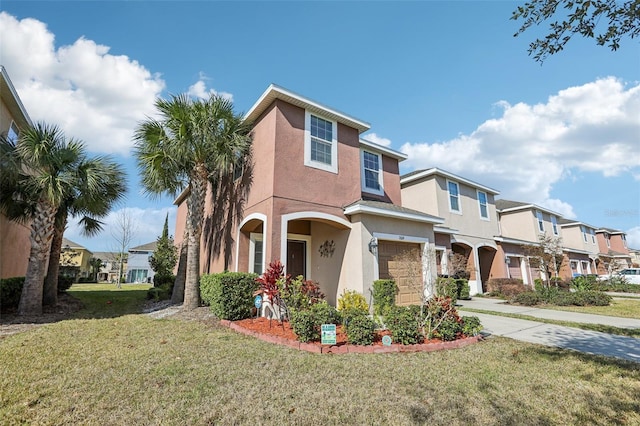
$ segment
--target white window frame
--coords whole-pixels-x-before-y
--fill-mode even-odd
[[[587,232],[587,228],[583,225],[581,225],[580,228],[581,228],[581,232],[583,236],[583,240],[586,244],[588,241]]]
[[[20,136],[20,132],[18,127],[14,121],[12,121],[7,132],[7,139],[13,143],[17,143]],[[16,136],[12,136],[12,131],[15,135]]]
[[[623,246],[626,248],[628,248],[627,243],[626,236],[623,234],[621,234],[621,238],[623,242]]]
[[[264,235],[260,233],[250,233],[249,258],[248,272],[252,273],[256,273],[255,268],[255,249],[256,241],[262,242],[263,246],[261,264],[262,262],[262,274],[265,270],[265,255],[266,251],[264,245]]]
[[[328,119],[305,109],[304,155],[304,165],[307,166],[337,174],[338,172],[338,153],[337,130],[337,125],[336,121]],[[321,139],[319,140],[322,142],[331,144],[331,164],[326,164],[322,162],[311,160],[311,144],[312,140],[311,131],[311,117],[312,115],[332,124],[332,141]]]
[[[611,247],[610,240],[610,234],[606,233],[605,232],[604,236],[606,244],[606,245],[609,249]]]
[[[544,233],[545,231],[544,222],[544,218],[543,214],[540,210],[536,210],[535,213],[538,226],[538,229],[539,233]]]
[[[551,219],[553,234],[556,236],[560,235],[559,234],[557,220],[556,216],[552,215],[551,214]]]
[[[362,191],[368,193],[379,195],[384,195],[383,173],[382,160],[382,155],[378,153],[372,151],[366,150],[361,150],[360,154],[361,160],[361,181]],[[366,185],[365,166],[365,153],[376,156],[378,160],[378,170],[376,170],[378,177],[378,181],[379,189],[371,188]]]
[[[477,190],[477,195],[479,210],[479,214],[481,219],[484,220],[489,220],[488,198],[488,194],[486,192]],[[486,212],[486,216],[482,216],[482,208],[483,204],[481,202],[480,198],[480,194],[483,194],[484,196],[485,201],[484,205]]]
[[[460,186],[458,182],[450,180],[447,179],[447,192],[448,196],[449,208],[450,212],[458,214],[462,214],[462,209],[460,193]],[[456,199],[457,199],[458,209],[453,209],[451,199],[452,199],[452,195],[450,189],[450,184],[456,185],[457,195],[455,195]]]
[[[594,230],[591,228],[589,228],[589,232],[591,236],[591,238],[592,244],[596,244],[596,238]]]

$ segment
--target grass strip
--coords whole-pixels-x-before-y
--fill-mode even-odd
[[[589,324],[541,318],[528,315],[501,312],[479,309],[463,307],[459,307],[458,310],[462,311],[480,313],[498,316],[514,318],[556,325],[564,326],[605,333],[629,337],[640,338],[640,329],[630,329],[598,324]]]

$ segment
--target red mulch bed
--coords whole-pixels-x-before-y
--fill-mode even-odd
[[[277,320],[270,320],[264,317],[251,318],[233,322],[243,328],[266,335],[278,337],[293,341],[297,341],[297,336],[293,331],[288,321],[281,322]],[[341,325],[336,325],[336,338],[337,342],[335,346],[340,346],[348,344],[346,332]],[[382,336],[392,334],[387,329],[380,331],[376,331],[373,346],[382,346]],[[423,344],[436,343],[440,343],[443,341],[436,339],[424,340]],[[311,344],[322,346],[320,341],[308,342]]]

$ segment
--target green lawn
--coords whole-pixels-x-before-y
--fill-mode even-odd
[[[77,318],[107,318],[136,313],[140,312],[140,308],[146,297],[147,290],[153,286],[149,284],[122,284],[120,289],[116,288],[116,284],[75,284],[68,290],[68,294],[81,300],[85,308],[73,316]]]
[[[640,319],[640,299],[635,299],[628,298],[624,299],[614,299],[609,306],[547,306],[541,305],[540,308],[544,308],[558,310],[583,313],[612,316],[619,317]]]
[[[461,349],[429,353],[324,355],[303,352],[263,342],[216,325],[173,319],[154,320],[144,315],[114,315],[113,306],[137,306],[125,293],[137,290],[106,291],[112,304],[99,304],[103,294],[88,295],[91,289],[72,289],[78,296],[96,300],[89,309],[99,318],[88,319],[90,310],[80,314],[86,318],[57,322],[0,340],[0,414],[3,424],[86,424],[90,425],[175,424],[292,424],[315,425],[338,424],[436,424],[459,425],[640,424],[640,364],[495,338]],[[102,305],[109,314],[98,311]]]

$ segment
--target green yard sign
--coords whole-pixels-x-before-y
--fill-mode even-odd
[[[337,341],[336,338],[336,324],[321,324],[321,344],[325,345],[335,345]]]

